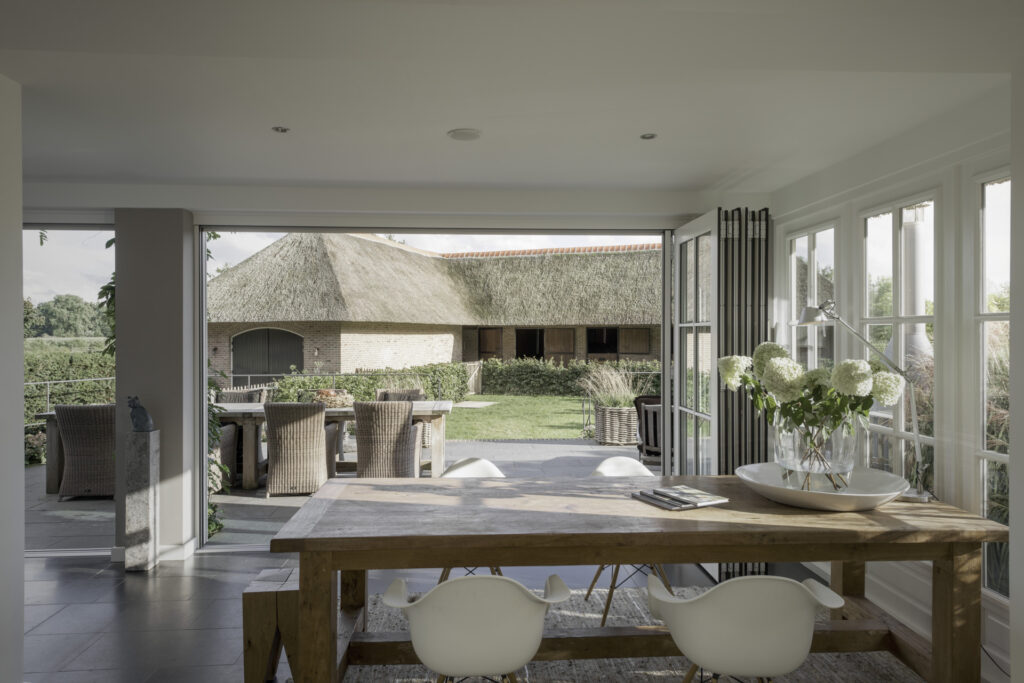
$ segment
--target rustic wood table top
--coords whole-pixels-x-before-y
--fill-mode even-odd
[[[927,504],[892,502],[870,512],[825,512],[785,506],[759,496],[734,476],[707,477],[595,478],[538,481],[507,479],[449,479],[433,480],[385,479],[331,480],[313,496],[271,541],[271,550],[281,552],[419,549],[530,548],[577,546],[582,543],[637,548],[671,545],[730,546],[809,544],[934,544],[1004,541],[1009,537],[1007,527],[938,501]],[[632,491],[682,483],[730,498],[729,504],[679,512],[666,511],[630,498]]]

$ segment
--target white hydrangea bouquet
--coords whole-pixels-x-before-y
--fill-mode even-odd
[[[866,418],[875,402],[885,406],[892,406],[899,400],[903,387],[903,378],[865,360],[843,360],[830,369],[821,368],[809,371],[791,358],[787,349],[779,344],[764,342],[755,349],[753,356],[726,356],[718,360],[719,374],[729,390],[746,389],[756,409],[764,415],[774,428],[776,461],[784,468],[784,479],[791,482],[794,472],[804,476],[798,480],[801,489],[812,489],[812,475],[820,475],[837,491],[847,486],[847,478],[854,465],[856,427]]]

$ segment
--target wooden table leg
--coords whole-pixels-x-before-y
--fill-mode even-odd
[[[933,560],[932,634],[932,680],[943,683],[969,683],[980,681],[981,657],[981,616],[982,550],[980,544],[955,545],[951,557]]]
[[[356,628],[361,631],[366,631],[368,618],[365,609],[368,604],[368,586],[366,570],[342,570],[340,574],[340,609],[353,611],[362,610],[363,617]]]
[[[257,465],[259,445],[258,437],[257,420],[250,418],[244,418],[242,422],[242,487],[247,490],[256,489],[258,485]]]
[[[46,421],[46,481],[45,492],[50,495],[59,493],[64,467],[64,448],[55,416],[47,416]]]
[[[865,597],[866,564],[861,561],[832,561],[831,566],[830,583],[832,590],[844,596],[857,597]],[[832,610],[832,620],[844,619],[843,608]]]
[[[445,432],[446,418],[444,414],[432,420],[431,470],[431,477],[440,477],[443,473],[445,469],[445,442],[446,436]]]
[[[300,556],[299,625],[299,650],[300,668],[296,683],[336,683],[338,674],[337,632],[338,624],[338,589],[337,572],[332,567],[330,553],[302,552]]]

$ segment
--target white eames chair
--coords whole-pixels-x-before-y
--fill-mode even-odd
[[[396,578],[382,597],[384,604],[404,611],[408,619],[412,644],[416,654],[424,665],[439,676],[438,681],[473,676],[500,676],[516,683],[515,672],[524,666],[535,656],[542,639],[546,612],[550,605],[563,602],[571,596],[568,587],[556,574],[547,579],[543,598],[537,596],[512,579],[499,576],[472,576],[456,578],[438,585],[417,600],[411,602],[405,580]]]
[[[600,576],[608,566],[613,566],[611,581],[601,621],[601,626],[605,625],[616,588],[627,581],[638,572],[646,572],[648,568],[662,581],[667,589],[671,592],[671,588],[663,566],[659,564],[651,565],[633,565],[632,573],[620,582],[618,577],[621,569],[621,565],[606,565],[602,564],[598,568],[585,596],[588,600]],[[603,460],[590,476],[619,477],[655,477],[654,473],[637,460],[624,456],[614,456]]]
[[[834,609],[844,606],[843,598],[811,578],[801,583],[788,578],[772,576],[751,576],[731,579],[694,598],[688,599],[674,596],[652,577],[648,579],[649,605],[653,616],[664,621],[680,651],[689,659],[692,665],[683,682],[691,682],[698,667],[714,672],[713,681],[723,675],[768,678],[788,674],[801,666],[810,651],[816,613],[819,607]]]
[[[441,478],[505,478],[501,470],[489,460],[476,457],[468,457],[459,460],[451,465],[442,473]],[[453,567],[445,567],[442,571],[438,584],[448,580]],[[491,574],[501,576],[502,574],[500,567],[489,567]],[[467,572],[471,575],[476,571],[476,567],[466,567]]]

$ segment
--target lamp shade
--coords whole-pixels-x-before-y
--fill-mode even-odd
[[[809,326],[826,324],[831,321],[820,307],[808,306],[804,308],[796,325],[799,326]]]

